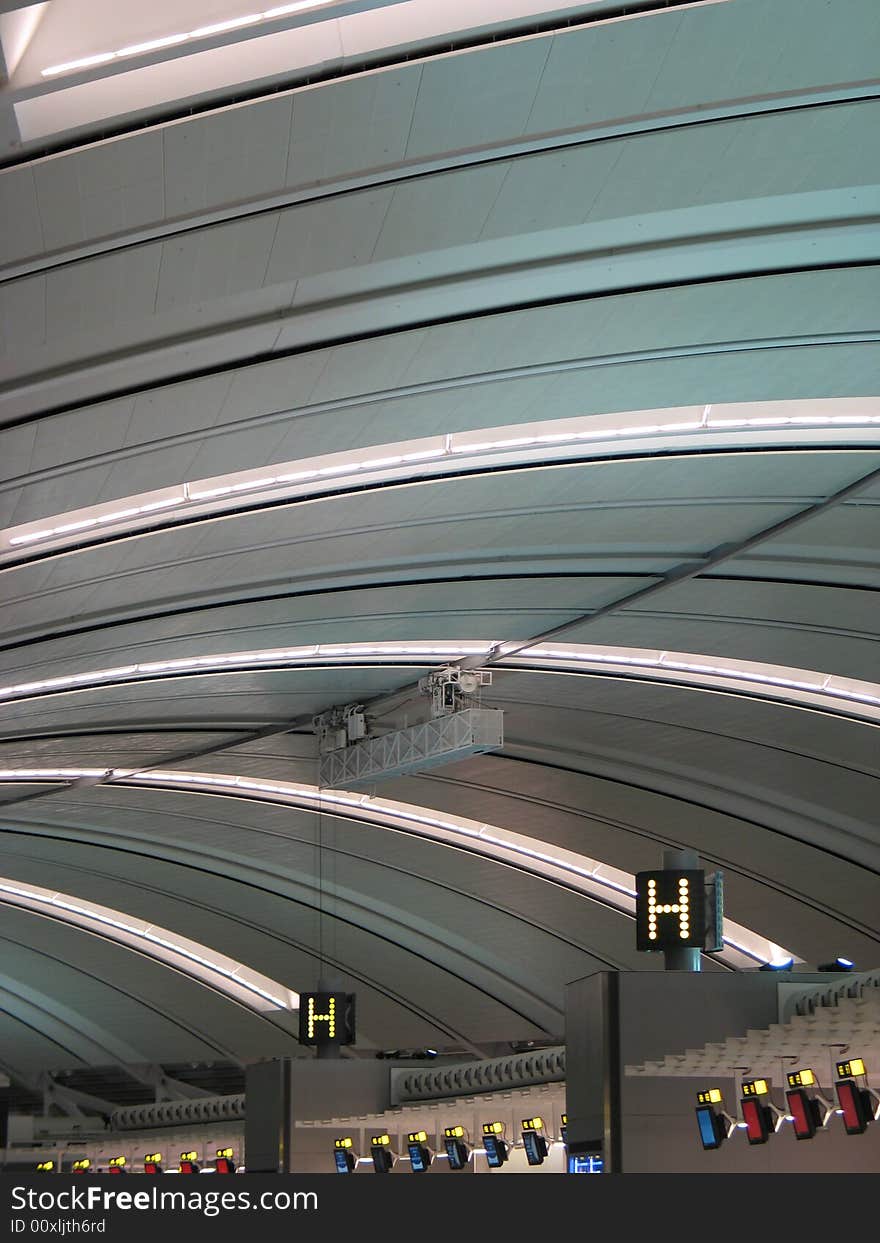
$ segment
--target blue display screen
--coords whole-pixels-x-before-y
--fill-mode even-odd
[[[568,1154],[568,1174],[603,1174],[604,1163],[602,1157],[596,1154]]]
[[[715,1113],[711,1107],[706,1107],[697,1108],[696,1112],[701,1140],[704,1148],[709,1148],[713,1149],[719,1147],[720,1143],[716,1130]]]
[[[506,1156],[506,1146],[504,1142],[491,1135],[484,1135],[484,1147],[486,1152],[487,1164],[492,1168],[497,1168],[502,1165]]]
[[[533,1131],[522,1131],[522,1137],[527,1160],[530,1165],[538,1165],[544,1162],[547,1151],[546,1144],[541,1136]]]
[[[424,1150],[420,1145],[414,1144],[408,1147],[411,1163],[412,1172],[423,1172],[427,1169]]]
[[[445,1141],[445,1146],[449,1162],[450,1169],[457,1170],[463,1169],[467,1163],[467,1150],[463,1144],[456,1140],[448,1137]]]
[[[336,1168],[337,1172],[345,1174],[352,1172],[349,1163],[347,1151],[342,1149],[335,1149],[334,1153]]]

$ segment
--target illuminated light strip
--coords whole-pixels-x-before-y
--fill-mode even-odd
[[[252,27],[271,22],[305,11],[330,6],[339,0],[294,0],[294,2],[272,7],[268,10],[253,12],[186,31],[123,47],[116,50],[85,57],[51,66],[41,71],[43,77],[53,77],[119,59],[124,59],[194,40],[212,37],[230,31]],[[531,7],[536,16],[545,10],[537,4]],[[727,0],[695,0],[699,3],[723,3]],[[434,34],[441,34],[447,28],[438,26]],[[681,7],[688,7],[687,0],[679,0]],[[386,4],[396,0],[385,0]],[[598,0],[589,0],[590,4]]]
[[[539,646],[529,648],[523,656],[515,655],[496,662],[500,667],[534,669],[541,662],[555,669],[593,666],[599,671],[604,669],[645,670],[662,676],[664,680],[677,681],[675,674],[689,674],[701,679],[703,683],[723,689],[725,684],[732,683],[808,695],[819,705],[832,711],[836,701],[868,711],[854,713],[868,722],[880,724],[880,684],[807,670],[742,661],[721,664],[710,658],[668,651],[654,652],[644,649],[612,649],[571,644],[547,648]],[[772,697],[785,702],[810,703],[810,700],[776,695]]]
[[[213,774],[160,769],[144,772],[131,769],[115,769],[108,774],[111,780],[131,786],[153,786],[171,790],[180,789],[281,802],[304,809],[349,811],[380,827],[401,829],[426,838],[453,845],[465,841],[471,849],[496,862],[506,863],[537,874],[545,879],[562,883],[627,915],[635,916],[635,876],[596,860],[558,847],[552,854],[536,840],[496,826],[364,794],[320,788],[303,783],[259,781],[230,774]],[[793,955],[788,951],[747,928],[726,919],[725,949],[716,956],[728,965],[741,968],[743,959],[759,963]],[[0,782],[21,783],[64,781],[87,776],[107,776],[108,770],[78,769],[0,769]]]
[[[0,531],[0,556],[42,544],[60,548],[74,544],[83,532],[118,528],[116,534],[135,531],[154,514],[167,510],[170,521],[222,512],[224,499],[250,496],[250,502],[290,500],[370,482],[395,483],[452,475],[468,470],[563,464],[589,459],[621,456],[621,445],[638,452],[705,452],[720,448],[762,449],[767,447],[760,438],[776,434],[772,447],[807,444],[832,448],[844,437],[858,432],[859,442],[872,446],[880,442],[880,414],[859,412],[860,402],[838,398],[851,406],[851,413],[818,415],[785,413],[786,409],[804,406],[794,402],[767,403],[779,413],[756,417],[731,417],[723,412],[741,407],[705,407],[701,415],[682,419],[682,408],[666,410],[580,417],[527,425],[434,436],[420,440],[366,447],[358,453],[342,452],[184,484]],[[670,417],[658,421],[658,412]],[[875,399],[865,399],[875,409]]]
[[[808,670],[743,661],[720,663],[715,658],[671,651],[572,644],[547,647],[538,645],[494,662],[497,668],[530,672],[635,671],[687,686],[706,686],[720,690],[741,688],[780,702],[819,707],[824,711],[846,710],[846,716],[880,725],[880,684]],[[292,668],[338,664],[433,663],[439,660],[453,661],[469,657],[487,657],[505,645],[498,642],[429,643],[412,641],[392,643],[319,644],[152,661],[8,685],[0,687],[0,703],[75,690],[84,690],[169,675],[206,674],[241,671],[259,667]]]
[[[43,77],[52,77],[82,69],[89,68],[115,60],[129,58],[189,41],[207,38],[230,31],[273,21],[303,11],[333,4],[337,0],[298,0],[298,2],[279,6],[266,11],[254,12],[194,29],[123,47],[114,51],[105,52],[54,65],[40,71]]]
[[[229,958],[215,954],[208,948],[178,937],[174,933],[150,923],[135,921],[124,913],[95,904],[83,905],[71,896],[44,888],[0,878],[0,903],[38,910],[57,918],[61,915],[66,921],[126,945],[132,944],[152,957],[171,964],[202,983],[207,982],[235,999],[263,1012],[270,1008],[294,1011],[300,1002],[296,993]],[[91,775],[91,770],[77,770],[79,776]],[[186,969],[188,964],[202,969],[198,973]],[[247,971],[250,980],[238,973]]]
[[[10,539],[9,543],[13,546],[25,544],[59,535],[83,531],[95,526],[119,523],[130,517],[140,516],[173,506],[184,504],[187,498],[182,491],[179,496],[139,505],[134,505],[99,516],[77,520]]]

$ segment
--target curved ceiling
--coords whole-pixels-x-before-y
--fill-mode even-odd
[[[597,969],[662,969],[658,956],[635,953],[628,882],[669,847],[689,847],[724,874],[731,943],[705,970],[746,969],[783,948],[810,965],[842,953],[872,968],[880,941],[878,793],[880,421],[876,166],[878,8],[853,2],[843,23],[820,0],[727,0],[521,34],[511,7],[509,38],[304,86],[21,162],[0,172],[3,361],[0,384],[0,805],[4,886],[48,890],[202,945],[295,993],[330,977],[357,992],[362,1051],[421,1046],[479,1054],[515,1041],[561,1038],[564,984]],[[44,1070],[88,1064],[256,1058],[298,1052],[289,1015],[257,1011],[119,940],[1,897],[0,1063],[23,1082]],[[481,702],[506,714],[503,750],[379,785],[368,797],[316,793],[315,713],[360,702],[377,732],[426,715],[416,682],[433,668],[460,662],[493,670]]]

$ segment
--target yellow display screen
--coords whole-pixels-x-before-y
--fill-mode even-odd
[[[722,1094],[720,1090],[716,1088],[706,1090],[697,1093],[698,1104],[720,1104],[722,1101]]]
[[[838,1078],[847,1078],[860,1076],[866,1074],[864,1061],[861,1059],[850,1059],[850,1060],[836,1063],[836,1067]]]
[[[814,1073],[810,1068],[787,1073],[787,1083],[790,1088],[812,1086],[816,1083]]]

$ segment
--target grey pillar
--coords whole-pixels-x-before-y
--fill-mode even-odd
[[[570,1153],[596,1153],[603,1157],[605,1173],[621,1173],[621,1093],[620,1070],[619,974],[615,972],[600,972],[568,984],[566,990],[566,1077],[567,1145]]]
[[[292,1134],[291,1091],[291,1061],[287,1057],[246,1066],[245,1158],[246,1170],[251,1173],[277,1173],[288,1172],[290,1168]]]

